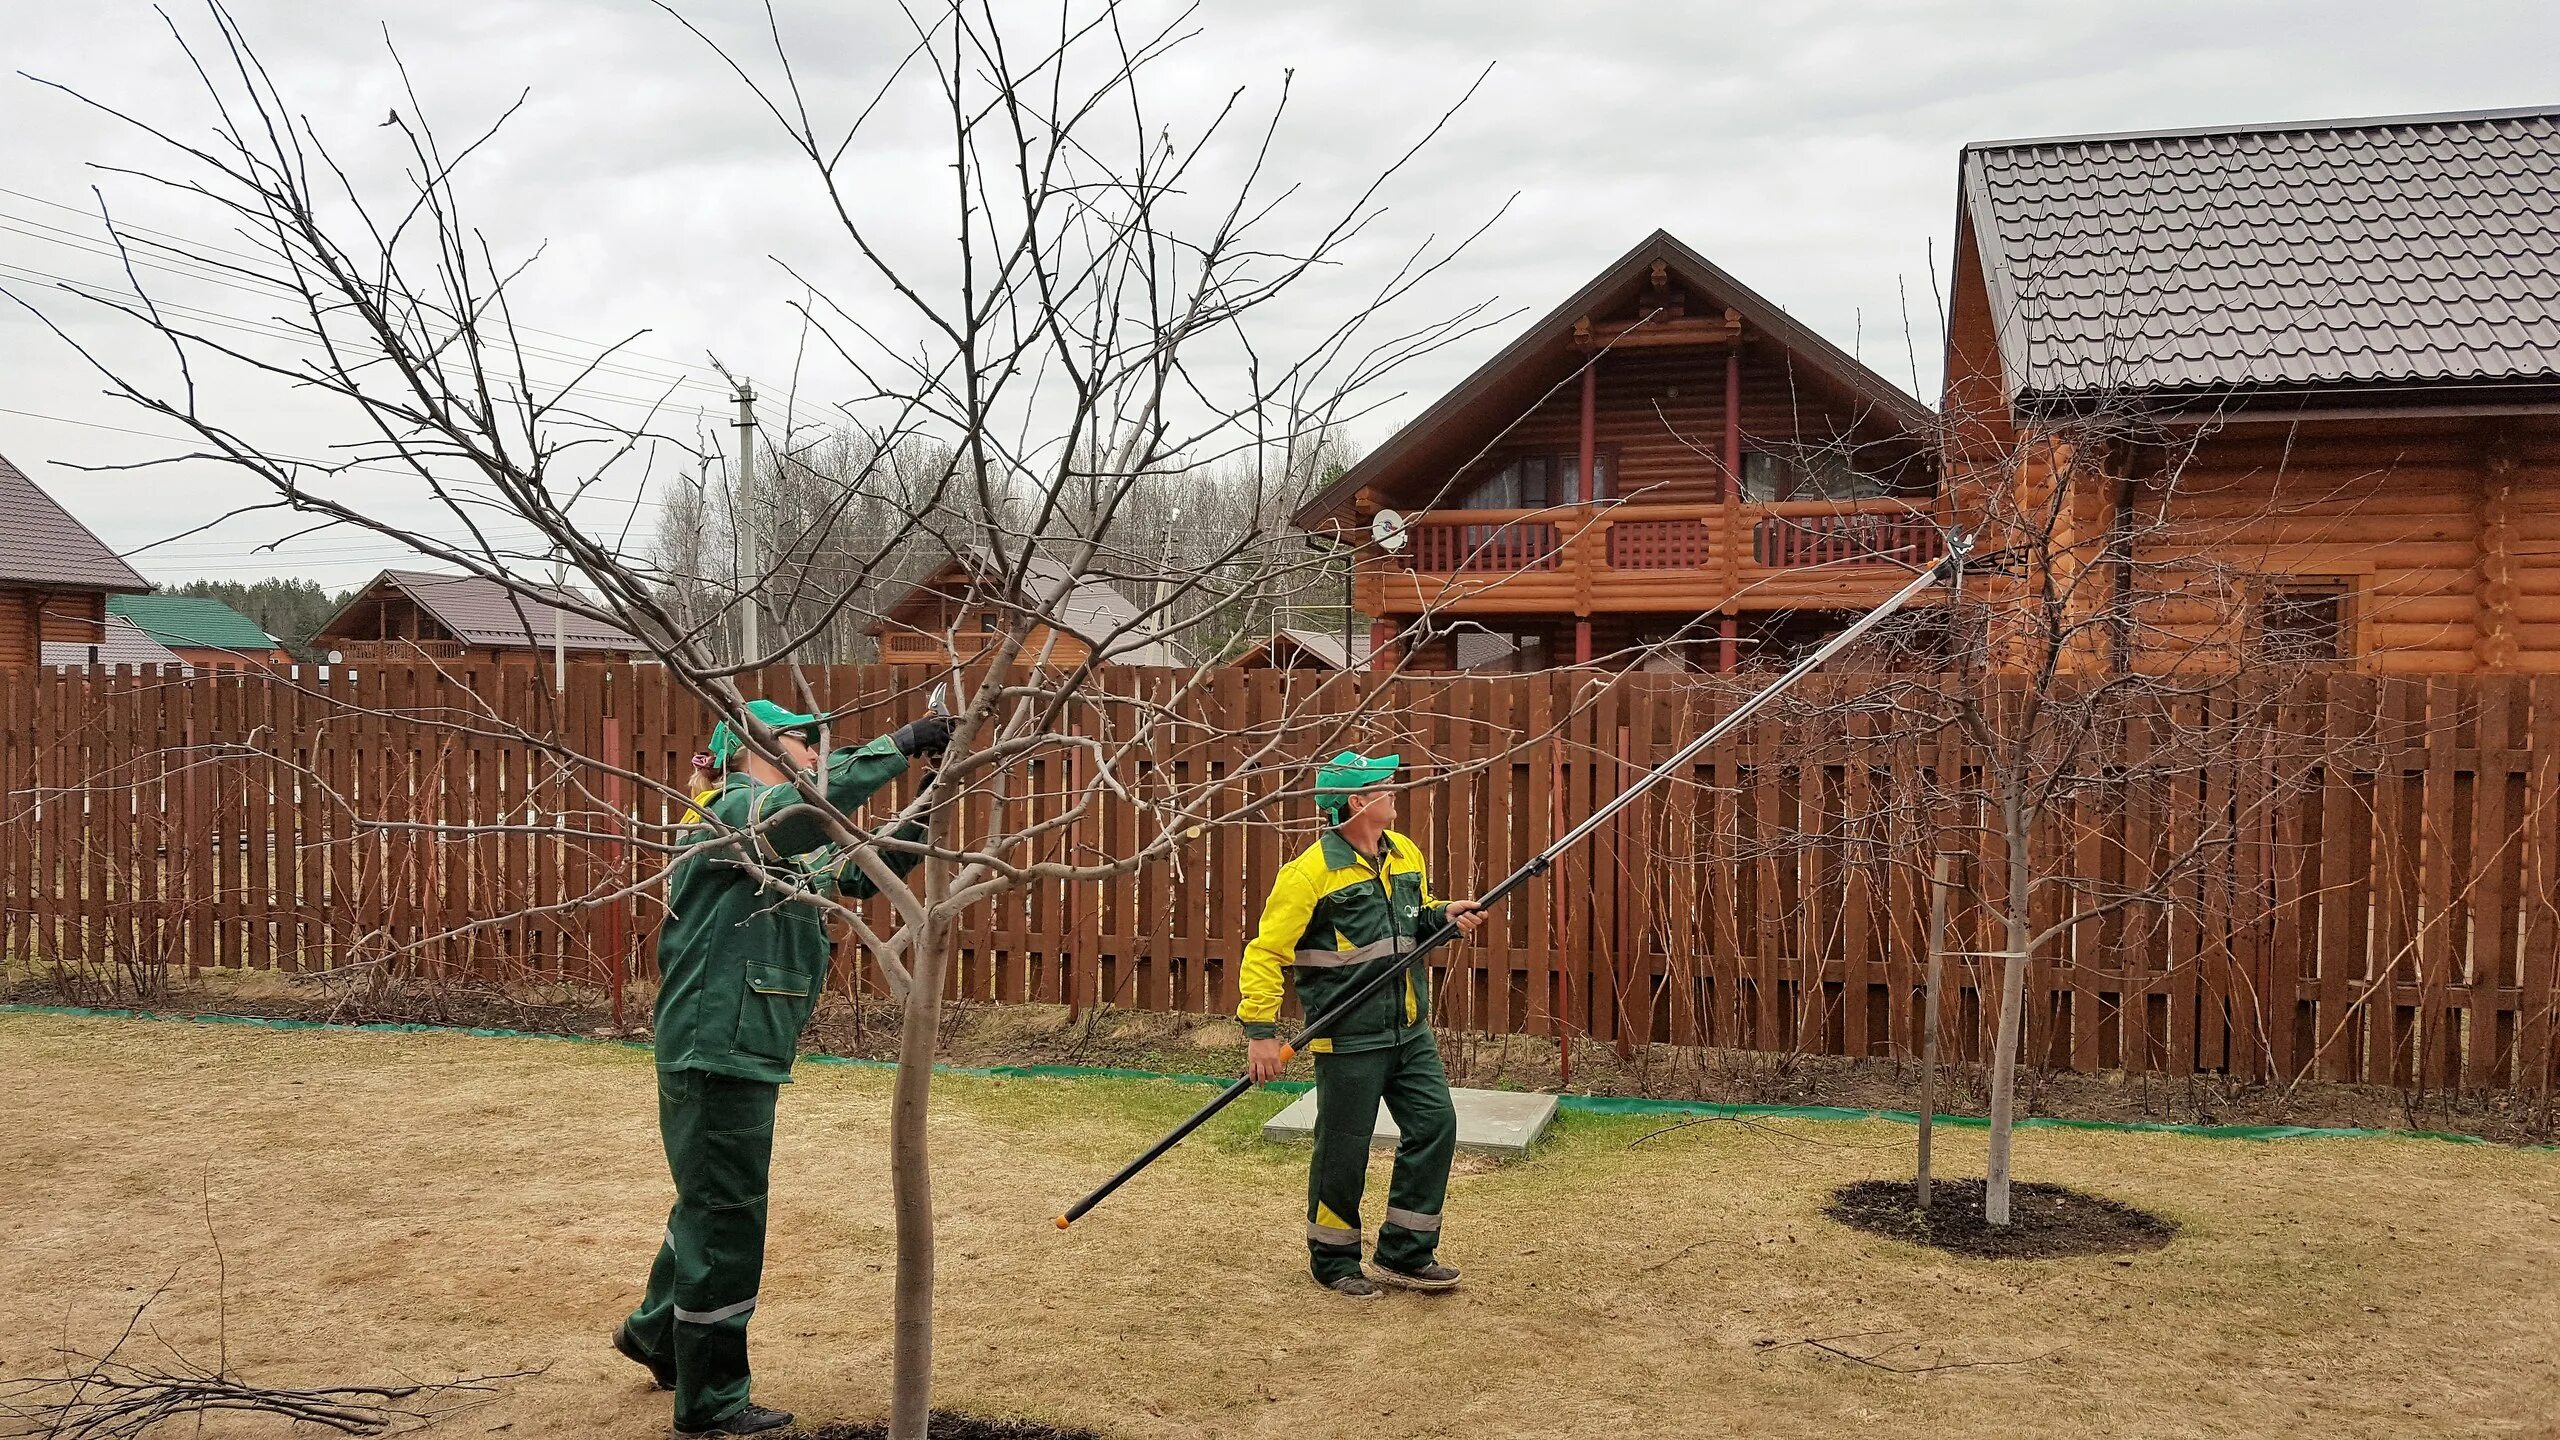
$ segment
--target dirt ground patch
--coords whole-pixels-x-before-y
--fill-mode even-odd
[[[2178,1243],[2149,1254],[2018,1263],[1964,1259],[1845,1229],[1819,1213],[1843,1184],[1904,1173],[1911,1132],[1880,1122],[1697,1126],[1635,1145],[1658,1124],[1570,1113],[1530,1159],[1457,1177],[1449,1201],[1448,1257],[1469,1273],[1459,1292],[1347,1306],[1308,1281],[1303,1246],[1304,1149],[1263,1145],[1255,1131],[1286,1097],[1251,1096],[1066,1235],[1047,1217],[1198,1103],[1190,1086],[949,1076],[937,1083],[941,1405],[1132,1440],[1695,1436],[2270,1437],[2539,1436],[2560,1411],[2560,1155],[2402,1140],[2256,1142],[2045,1130],[2019,1137],[2020,1175],[2122,1199],[2179,1224]],[[649,1057],[623,1048],[424,1034],[297,1032],[24,1015],[0,1021],[0,1376],[56,1369],[55,1345],[103,1345],[153,1286],[177,1277],[152,1314],[168,1342],[275,1385],[539,1370],[447,1427],[505,1438],[664,1434],[668,1402],[603,1342],[641,1286],[672,1195],[657,1147]],[[755,1327],[759,1398],[817,1425],[871,1423],[886,1413],[889,1340],[888,1073],[812,1068],[781,1103],[767,1277]],[[1940,1164],[1980,1173],[1980,1135],[1945,1132]],[[1850,1358],[1887,1350],[1945,1367],[1907,1374]],[[229,1281],[219,1305],[209,1225]]]
[[[2011,1186],[2011,1224],[1992,1227],[1985,1218],[1985,1181],[1943,1178],[1933,1183],[1930,1208],[1918,1207],[1915,1180],[1864,1180],[1837,1190],[1823,1213],[1854,1228],[1968,1257],[2030,1260],[2077,1256],[2133,1254],[2161,1249],[2177,1236],[2175,1224],[2124,1203],[2051,1184],[2018,1181]]]
[[[1794,1055],[1644,1045],[1623,1058],[1606,1045],[1443,1031],[1443,1055],[1454,1082],[1482,1087],[1734,1103],[1910,1110],[1919,1102],[1919,1066],[1890,1059]],[[2555,1097],[2411,1095],[2387,1088],[2315,1083],[2287,1086],[2243,1085],[2218,1076],[2022,1072],[2020,1113],[2081,1120],[2398,1129],[2469,1134],[2508,1143],[2547,1143],[2560,1138]],[[25,1002],[117,1005],[345,1022],[402,1021],[646,1039],[652,995],[642,987],[625,996],[625,1025],[617,1027],[602,993],[568,984],[507,991],[466,984],[380,988],[269,972],[211,971],[173,977],[167,993],[143,1002],[65,990],[45,977],[21,975],[0,989],[0,998]],[[1062,1006],[959,1004],[949,1007],[942,1053],[955,1066],[1067,1064],[1185,1073],[1234,1073],[1242,1067],[1243,1037],[1230,1017],[1103,1008],[1075,1014]],[[898,1025],[886,1001],[832,994],[824,1000],[803,1042],[807,1051],[876,1059],[893,1057]],[[1950,1113],[1979,1113],[1988,1100],[1980,1067],[1950,1066],[1944,1105]]]
[[[1090,1430],[1062,1428],[1040,1422],[984,1418],[936,1410],[927,1427],[932,1440],[1104,1440]],[[887,1440],[888,1428],[885,1421],[859,1424],[837,1423],[787,1431],[781,1440]]]

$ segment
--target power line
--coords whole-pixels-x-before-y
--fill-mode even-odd
[[[150,297],[131,291],[0,261],[0,268],[30,281],[89,291],[178,315],[193,325],[232,330],[325,352],[329,348],[312,334],[268,322]],[[624,395],[592,389],[582,383],[563,387],[542,403],[547,408],[559,409],[559,400],[569,397],[622,405],[652,413],[682,414],[686,409],[703,410],[700,405],[688,406],[668,399]]]
[[[115,230],[156,237],[188,248],[175,253],[183,260],[190,251],[224,256],[263,265],[271,258],[201,242],[177,234],[102,216],[93,211],[0,186],[0,193],[109,225]],[[717,372],[701,365],[624,348],[608,347],[579,337],[529,326],[516,326],[525,333],[540,335],[603,352],[611,348],[616,356],[654,361],[690,375],[717,376]],[[689,380],[685,382],[725,392],[725,381]],[[78,234],[58,227],[43,226],[68,236]],[[26,217],[11,216],[25,223],[43,225]],[[290,289],[271,279],[271,284]]]
[[[39,412],[0,406],[0,413],[65,425],[158,440],[169,443],[190,443],[189,438]],[[270,460],[338,471],[360,470],[418,479],[416,472],[396,466],[366,462],[332,462],[285,454],[260,451],[262,457]],[[588,495],[581,500],[600,509],[627,509],[633,506],[659,508],[671,503],[642,496]],[[474,501],[492,508],[503,508],[493,501]],[[231,463],[207,456],[208,463]]]
[[[107,259],[246,294],[273,294],[299,298],[303,292],[290,285],[259,275],[255,285],[243,284],[226,276],[220,269],[181,259],[178,263],[132,255],[75,237],[71,233],[0,210],[0,220],[17,221],[18,225],[0,224],[0,231],[65,248],[96,258]],[[518,341],[511,346],[527,357],[598,373],[605,373],[678,387],[691,387],[725,394],[724,388],[705,381],[623,365],[607,358],[566,353]],[[32,223],[57,234],[38,234],[17,226]],[[531,327],[510,327],[532,333]],[[113,291],[127,296],[136,292]]]

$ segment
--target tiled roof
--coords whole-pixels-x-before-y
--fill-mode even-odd
[[[47,666],[88,668],[94,655],[97,668],[110,669],[120,666],[143,667],[185,667],[182,658],[145,633],[131,621],[111,614],[93,644],[87,641],[45,641],[40,648],[40,664]]]
[[[563,649],[645,651],[645,643],[625,630],[517,593],[494,580],[477,576],[388,570],[361,591],[319,633],[330,636],[340,619],[388,586],[398,589],[464,644],[545,649],[554,645],[555,627]]]
[[[108,614],[127,619],[165,646],[224,650],[245,653],[266,652],[281,648],[276,640],[249,618],[216,598],[168,594],[109,597]]]
[[[0,455],[0,583],[125,592],[146,592],[151,585],[5,457]]]
[[[1962,199],[1980,254],[2011,394],[2388,384],[2471,384],[2560,379],[2560,107],[2201,131],[2017,140],[1966,147]]]
[[[1285,637],[1305,651],[1335,669],[1368,668],[1373,652],[1372,640],[1365,627],[1348,637],[1337,631],[1289,627],[1275,630],[1275,638]]]

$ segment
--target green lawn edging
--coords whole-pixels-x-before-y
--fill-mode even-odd
[[[483,1038],[552,1040],[648,1051],[649,1043],[610,1037],[403,1022],[330,1022],[275,1017],[0,1002],[0,1013],[238,1025],[270,1029],[405,1034],[449,1034]],[[2477,1135],[2375,1128],[2125,1122],[2030,1116],[2016,1120],[2018,1128],[2183,1135],[2203,1138],[2266,1141],[2309,1139],[2399,1139],[2474,1145],[2496,1144]],[[1815,1105],[1762,1105],[1569,1094],[1557,1097],[1560,1110],[1596,1116],[1681,1115],[1725,1118],[1875,1121],[1917,1125],[1915,1112]],[[1056,1064],[969,1067],[936,1065],[937,1073],[996,1078],[1077,1080],[1116,1079],[1225,1087],[1235,1077]],[[813,1052],[800,1056],[800,1064],[895,1069],[894,1062]],[[1988,1128],[1988,1117],[1941,1113],[1935,1123],[1958,1128]],[[1307,1081],[1275,1081],[1262,1088],[1284,1093],[1301,1093],[1313,1087]],[[2550,1150],[2560,1147],[2544,1145],[2512,1148]]]

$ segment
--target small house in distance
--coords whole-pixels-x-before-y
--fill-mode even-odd
[[[1034,551],[1026,563],[998,564],[991,555],[975,550],[953,559],[887,605],[865,631],[877,639],[881,663],[966,667],[985,656],[1009,619],[1027,609],[1058,623],[1036,623],[1020,656],[1024,666],[1053,671],[1082,664],[1099,650],[1105,664],[1178,665],[1185,659],[1168,646],[1148,637],[1153,628],[1136,605],[1112,585],[1096,577],[1078,577],[1053,557]],[[1008,597],[1008,577],[1015,568],[1021,572],[1023,593]]]
[[[1364,626],[1359,633],[1346,634],[1342,631],[1296,627],[1279,627],[1267,638],[1236,656],[1229,664],[1245,669],[1276,669],[1318,672],[1366,669],[1371,665],[1372,641]]]
[[[88,663],[88,648],[109,646],[141,656],[122,632],[109,633],[108,597],[147,593],[150,584],[5,457],[0,457],[0,667],[60,663]],[[74,647],[79,658],[51,659],[48,646]],[[157,658],[124,663],[170,663]],[[69,657],[73,649],[54,652]]]
[[[87,641],[46,640],[41,647],[41,663],[48,669],[105,671],[128,670],[189,674],[194,670],[183,657],[145,633],[130,620],[110,614],[95,637]]]
[[[292,664],[292,657],[279,642],[248,617],[219,600],[208,597],[156,594],[111,596],[107,603],[110,616],[125,621],[186,665],[214,670],[278,667]]]
[[[1963,151],[1943,408],[1949,430],[1948,486],[1961,512],[1987,484],[2035,485],[2083,553],[2117,570],[2133,604],[2100,664],[2138,669],[2283,659],[2402,674],[2560,674],[2560,107],[2036,139],[1970,145]]]
[[[325,655],[333,652],[346,663],[432,660],[531,664],[548,660],[556,646],[574,660],[648,659],[650,651],[639,638],[622,629],[513,591],[496,581],[476,576],[388,569],[362,588],[312,636],[311,646]]]

